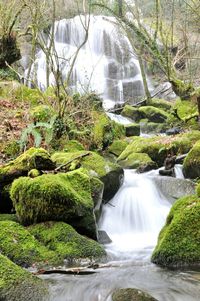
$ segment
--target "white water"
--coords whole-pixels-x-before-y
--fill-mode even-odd
[[[106,245],[106,250],[111,256],[120,258],[143,259],[149,258],[150,254],[156,243],[159,232],[164,224],[170,208],[170,203],[156,189],[150,175],[148,174],[137,174],[132,170],[125,170],[125,174],[124,183],[115,196],[108,204],[104,205],[102,215],[99,224],[99,229],[106,231],[113,243]]]
[[[144,95],[143,83],[138,61],[136,57],[129,41],[116,24],[116,20],[112,17],[96,16],[91,16],[90,20],[89,35],[87,43],[81,48],[74,66],[71,78],[71,87],[73,91],[85,92],[90,91],[95,91],[103,97],[104,101],[104,107],[107,109],[112,107],[117,103],[122,103],[128,100],[135,101],[139,98]],[[80,16],[70,19],[65,19],[55,22],[54,52],[59,59],[59,70],[62,74],[63,79],[65,80],[69,71],[69,67],[78,48],[84,40],[85,36],[85,32],[83,26],[86,22],[88,17]],[[37,55],[36,60],[32,67],[31,78],[43,91],[46,87],[46,60],[45,55],[41,49]],[[54,85],[56,81],[52,72],[50,75],[50,85]],[[47,40],[46,44],[51,43]],[[55,63],[54,68],[57,68]]]
[[[183,170],[183,165],[179,164],[176,164],[174,168],[175,170],[175,174],[176,178],[184,179]]]

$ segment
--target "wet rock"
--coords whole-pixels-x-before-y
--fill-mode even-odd
[[[175,164],[183,164],[184,159],[186,158],[187,154],[182,154],[184,155],[180,155],[176,157]]]
[[[135,123],[128,125],[125,126],[126,134],[127,137],[134,136],[139,136],[140,134],[140,125],[138,124],[133,124]]]
[[[184,160],[183,165],[183,172],[186,178],[189,178],[194,179],[200,177],[200,141],[198,141],[189,152]]]
[[[167,136],[168,135],[176,135],[180,133],[181,133],[182,130],[180,128],[176,127],[169,129],[166,131]]]
[[[157,187],[165,197],[173,202],[181,197],[193,194],[195,193],[195,187],[196,187],[195,183],[189,180],[185,179],[174,178],[165,176],[161,177],[155,177],[153,180]]]
[[[98,242],[102,244],[108,244],[112,242],[112,241],[106,232],[107,231],[102,230],[98,230]]]
[[[119,289],[115,291],[112,295],[112,301],[158,301],[158,300],[154,298],[150,295],[147,293],[137,289],[133,288],[127,288],[123,289]]]

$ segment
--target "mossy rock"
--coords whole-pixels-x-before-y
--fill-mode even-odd
[[[55,166],[52,161],[47,151],[41,148],[30,148],[30,149],[9,163],[1,167],[0,168],[0,185],[4,185],[9,184],[15,179],[21,176],[26,176],[31,169],[46,170],[50,170],[55,168]]]
[[[148,103],[148,105],[158,108],[163,109],[165,111],[169,111],[173,108],[173,104],[170,102],[166,100],[157,98],[152,98]]]
[[[123,168],[138,169],[138,171],[145,172],[157,168],[157,164],[153,161],[151,159],[147,154],[143,153],[131,153],[126,160],[119,161],[119,163]]]
[[[164,137],[158,136],[146,138],[140,137],[134,137],[131,144],[129,144],[123,152],[119,156],[117,161],[119,162],[124,160],[128,160],[128,157],[133,153],[144,153],[148,154],[151,159],[159,165],[157,166],[162,166],[166,157],[168,153],[180,154],[184,154],[188,152],[192,147],[200,138],[200,131],[191,131],[171,137]]]
[[[82,151],[77,152],[69,152],[71,153],[59,152],[52,154],[52,159],[57,165],[61,165],[66,163],[66,162],[70,161],[79,157],[79,161],[81,166],[87,170],[88,170],[90,176],[95,176],[99,178],[104,184],[104,190],[103,197],[104,201],[108,201],[112,198],[119,188],[121,184],[121,178],[123,175],[123,170],[118,164],[107,161],[101,156],[94,152]],[[88,154],[87,157],[83,155]]]
[[[114,140],[114,142],[110,145],[108,149],[109,153],[116,155],[114,156],[119,156],[125,149],[129,144],[128,141],[124,140]]]
[[[48,299],[48,290],[46,285],[44,281],[38,278],[22,268],[18,266],[11,261],[6,257],[0,254],[0,301],[22,301],[27,300],[28,295],[28,300],[33,301],[44,301]]]
[[[127,137],[134,136],[140,136],[140,125],[135,123],[127,125],[125,125],[126,135]]]
[[[56,114],[55,113],[51,107],[46,105],[40,105],[36,106],[30,110],[30,116],[34,123],[35,122],[49,122],[52,116]]]
[[[173,205],[167,218],[166,223],[159,235],[158,242],[152,256],[152,262],[162,266],[171,267],[177,267],[194,266],[196,267],[200,265],[200,198],[196,195],[184,197],[176,201],[174,205]]]
[[[97,223],[99,219],[101,214],[102,205],[103,197],[104,187],[104,183],[96,177],[90,177],[91,189],[92,197],[94,204],[94,213],[97,221]]]
[[[94,121],[94,125],[92,129],[92,143],[93,143],[92,147],[96,149],[103,150],[109,146],[113,141],[114,139],[121,138],[125,136],[125,131],[124,126],[113,121],[104,113],[97,112],[93,111],[92,116]]]
[[[60,221],[64,221],[74,226],[80,232],[86,234],[92,238],[96,238],[96,228],[93,210],[94,205],[91,195],[90,180],[88,176],[79,170],[66,173],[52,174],[45,174],[35,178],[22,177],[14,181],[11,188],[11,198],[13,201],[17,216],[22,224],[27,225],[51,220]]]
[[[16,214],[0,214],[0,221],[11,221],[18,222],[18,220]]]
[[[189,100],[185,100],[177,99],[174,107],[176,110],[179,117],[184,121],[188,117],[193,115],[198,112],[196,103],[193,103],[195,102]]]
[[[140,122],[140,135],[145,134],[149,135],[150,134],[154,135],[165,132],[169,127],[167,124],[168,123],[160,123],[150,122],[146,121],[148,122]]]
[[[17,264],[23,266],[28,267],[34,264],[42,265],[53,264],[57,264],[61,263],[63,258],[59,258],[57,254],[49,250],[35,239],[28,231],[28,230],[18,223],[13,221],[7,221],[0,221],[0,252],[7,257]]]
[[[117,289],[112,295],[112,301],[158,301],[158,300],[154,298],[147,293],[137,289],[133,288],[125,288],[121,289]]]
[[[139,112],[141,113],[142,117],[147,119],[151,122],[160,123],[164,122],[168,119],[169,115],[168,113],[167,113],[163,110],[162,109],[151,106],[143,106],[139,108]]]
[[[130,118],[136,122],[140,121],[143,117],[143,115],[139,110],[139,108],[136,108],[129,105],[125,105],[125,106],[122,111],[121,114],[121,115],[125,117]]]
[[[42,223],[35,225],[29,227],[29,231],[30,231],[32,235],[49,249],[53,251],[60,256],[64,258],[69,260],[85,258],[93,258],[95,259],[100,258],[106,254],[102,246],[95,241],[80,235],[69,225],[63,222],[45,222],[47,223]]]
[[[198,141],[193,147],[188,154],[184,160],[183,167],[183,171],[186,178],[190,178],[192,179],[199,178],[200,176],[200,141]]]

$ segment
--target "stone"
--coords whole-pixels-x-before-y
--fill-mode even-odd
[[[152,296],[145,292],[138,289],[132,288],[124,288],[122,289],[117,289],[112,295],[112,301],[158,301],[158,300],[152,297]]]

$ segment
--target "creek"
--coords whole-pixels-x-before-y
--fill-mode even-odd
[[[156,266],[150,262],[151,254],[156,243],[159,232],[164,224],[171,205],[168,201],[156,187],[153,180],[158,171],[141,174],[137,174],[132,170],[125,170],[125,176],[123,184],[115,196],[108,204],[104,205],[101,217],[99,223],[99,229],[105,230],[113,242],[104,246],[107,252],[107,262],[103,264],[101,268],[96,269],[94,274],[88,275],[67,275],[41,276],[50,284],[51,297],[51,301],[111,301],[111,294],[117,288],[137,288],[145,291],[149,293],[160,301],[198,301],[200,297],[200,273],[196,271],[174,271],[161,268]],[[178,165],[178,173],[181,178],[181,169]]]

